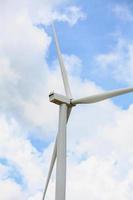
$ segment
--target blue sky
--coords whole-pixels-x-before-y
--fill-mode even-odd
[[[82,79],[90,79],[100,86],[106,90],[128,86],[124,79],[120,81],[116,80],[110,72],[104,75],[104,73],[99,73],[98,67],[95,62],[95,59],[97,55],[106,53],[110,52],[117,42],[119,35],[126,40],[132,41],[132,31],[133,33],[132,21],[128,20],[122,20],[121,18],[114,14],[114,10],[115,6],[119,5],[119,1],[109,1],[107,2],[102,0],[101,2],[95,1],[86,1],[81,3],[80,1],[76,1],[76,5],[80,5],[84,11],[86,15],[86,19],[79,22],[74,26],[70,27],[67,23],[56,23],[57,30],[60,40],[61,46],[63,53],[74,54],[81,58],[83,65],[82,71],[80,75]],[[124,97],[113,99],[116,104],[121,106],[124,108],[128,107],[132,101],[133,97],[131,93],[130,95]],[[49,50],[48,60],[50,64],[51,60],[56,58],[54,45],[53,42]],[[130,2],[123,1],[120,5],[126,6],[130,11],[132,6]]]
[[[66,68],[67,69],[74,97],[78,96],[81,97],[87,95],[114,89],[133,86],[133,10],[133,2],[124,0],[111,0],[107,1],[103,0],[91,0],[85,1],[77,0],[54,0],[50,1],[44,0],[25,1],[19,2],[16,0],[0,2],[0,104],[0,192],[2,200],[41,200],[45,181],[47,176],[50,159],[58,127],[58,107],[49,102],[48,95],[51,90],[63,93],[64,91],[51,28],[51,21],[54,19]],[[75,199],[80,200],[81,198],[95,200],[129,200],[133,199],[133,161],[132,157],[133,151],[133,128],[132,124],[133,112],[133,94],[128,94],[98,104],[78,106],[73,111],[68,126],[68,133],[67,158],[68,162],[67,183],[67,199],[71,200]],[[48,189],[47,199],[50,200],[54,199],[54,195],[55,175],[55,170]]]

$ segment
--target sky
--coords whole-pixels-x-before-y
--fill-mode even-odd
[[[51,23],[54,20],[60,43],[61,48],[71,87],[73,97],[81,97],[109,90],[133,86],[133,4],[131,0],[111,0],[107,1],[103,0],[90,0],[86,1],[76,0],[25,0],[21,1],[13,0],[0,1],[0,117],[0,198],[3,200],[40,200],[42,197],[58,126],[58,107],[50,102],[48,96],[52,90],[64,94],[64,90],[52,34]],[[133,126],[132,122],[133,116],[133,94],[126,94],[126,95],[108,100],[96,104],[76,106],[73,110],[68,124],[67,133],[67,180],[66,199],[73,200],[73,199],[108,200],[133,200]],[[46,199],[50,200],[54,199],[55,189],[55,168],[48,189]]]

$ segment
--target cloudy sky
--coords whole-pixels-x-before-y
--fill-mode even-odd
[[[50,91],[54,91],[64,93],[62,81],[53,41],[52,31],[50,25],[52,20],[54,19],[71,85],[72,92],[74,97],[79,97],[113,89],[133,86],[133,4],[131,0],[90,0],[86,1],[76,0],[24,0],[22,1],[12,0],[0,1],[0,200],[41,200],[47,174],[51,155],[57,131],[58,121],[58,107],[49,102],[48,95]],[[129,200],[133,199],[133,101],[133,94],[129,94],[96,104],[78,106],[73,109],[68,125],[67,178],[67,199],[72,200],[76,199],[105,200]],[[54,170],[47,193],[47,200],[54,200],[55,174]]]

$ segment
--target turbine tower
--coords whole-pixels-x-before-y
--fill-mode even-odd
[[[50,102],[57,104],[59,107],[59,120],[58,131],[54,147],[51,161],[44,191],[42,200],[44,200],[46,195],[46,193],[50,179],[55,162],[57,159],[56,166],[56,183],[55,200],[65,200],[66,186],[66,130],[67,124],[71,111],[73,107],[79,104],[88,104],[95,103],[114,97],[128,93],[133,92],[133,86],[132,88],[128,88],[116,90],[104,93],[85,97],[78,99],[73,99],[71,93],[70,87],[68,79],[67,74],[63,60],[63,59],[60,48],[59,43],[55,29],[54,24],[52,24],[53,34],[55,44],[61,72],[64,85],[65,92],[65,96],[60,94],[54,93],[50,93],[49,98]]]

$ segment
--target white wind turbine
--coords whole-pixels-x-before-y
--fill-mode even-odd
[[[49,98],[50,102],[52,102],[58,105],[59,107],[59,119],[58,132],[55,143],[51,161],[44,191],[42,200],[46,199],[45,198],[49,182],[55,162],[56,158],[57,159],[56,168],[56,185],[55,200],[65,200],[66,184],[66,128],[69,117],[73,106],[75,106],[78,104],[89,104],[94,103],[105,100],[110,98],[128,93],[133,92],[133,86],[132,88],[128,88],[117,90],[112,91],[100,94],[92,95],[94,96],[89,96],[78,99],[73,99],[71,93],[66,70],[64,64],[57,36],[54,25],[53,23],[52,26],[55,44],[59,62],[65,91],[66,95],[65,96],[60,94],[54,93],[50,93]]]

